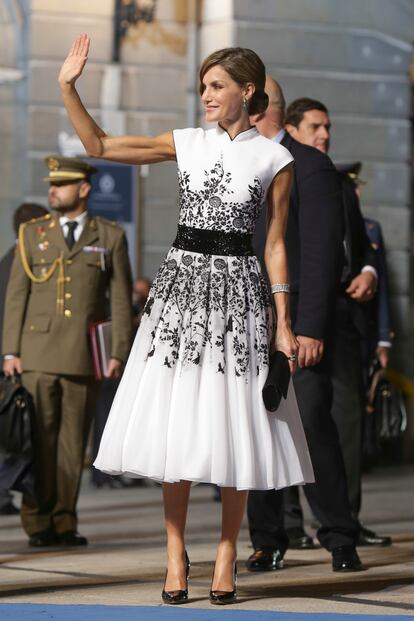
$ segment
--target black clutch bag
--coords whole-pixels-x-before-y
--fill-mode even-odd
[[[286,399],[291,375],[288,359],[284,353],[280,351],[275,351],[270,355],[268,376],[262,390],[262,395],[265,406],[267,410],[273,412],[278,409],[282,396]]]

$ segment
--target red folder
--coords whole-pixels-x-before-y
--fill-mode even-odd
[[[92,322],[89,327],[89,334],[91,346],[92,359],[95,377],[98,381],[107,378],[108,366],[109,360],[111,356],[112,330],[112,324],[110,320]]]

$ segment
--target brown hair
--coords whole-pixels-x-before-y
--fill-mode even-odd
[[[317,100],[305,97],[294,100],[287,108],[285,120],[285,124],[289,124],[297,128],[298,128],[304,117],[305,112],[316,110],[324,112],[328,114],[328,110],[326,106],[321,102]]]
[[[265,86],[266,72],[264,64],[257,54],[251,49],[236,47],[232,47],[222,49],[212,53],[204,60],[200,69],[200,95],[204,90],[203,79],[205,75],[213,66],[220,65],[230,76],[235,82],[242,86],[250,82],[254,84],[255,88],[255,92],[249,102],[249,114],[258,114],[266,110],[268,103],[268,97],[264,90]]]

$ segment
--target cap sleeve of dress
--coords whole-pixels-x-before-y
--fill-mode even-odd
[[[277,149],[274,159],[274,177],[286,166],[290,163],[294,161],[294,159],[289,150],[284,147],[283,145],[279,144],[274,145]]]
[[[172,133],[174,142],[178,167],[180,168],[183,163],[184,159],[187,159],[191,152],[195,148],[198,141],[205,133],[202,128],[186,128],[182,129],[174,129]]]

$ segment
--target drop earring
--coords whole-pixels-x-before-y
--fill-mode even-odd
[[[244,96],[243,100],[243,104],[242,107],[244,112],[249,113],[249,110],[248,101]]]

